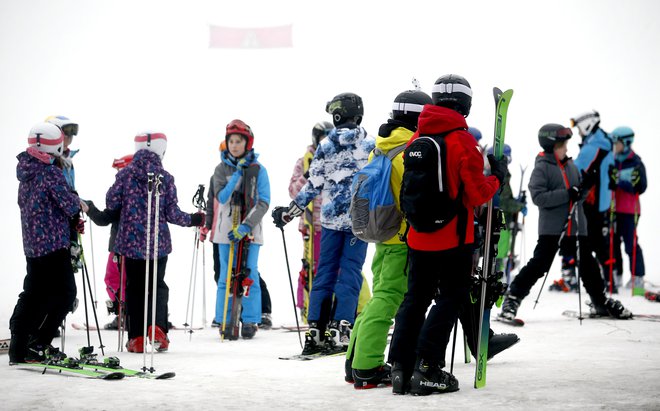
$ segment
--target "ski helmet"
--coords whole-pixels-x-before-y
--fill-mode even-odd
[[[407,90],[397,95],[393,103],[391,116],[393,120],[397,120],[411,126],[416,130],[419,116],[425,104],[433,104],[432,99],[424,92],[417,90]]]
[[[473,135],[473,136],[476,140],[478,142],[481,140],[482,136],[480,130],[474,127],[468,127],[468,132]]]
[[[507,158],[507,163],[510,164],[512,160],[512,152],[511,148],[508,144],[504,143],[502,154]],[[493,148],[491,145],[487,150],[487,154],[493,154]]]
[[[63,146],[64,134],[62,130],[52,123],[43,122],[35,125],[30,131],[28,138],[28,143],[30,147],[34,147],[39,151],[50,154],[57,157],[61,156],[63,152]]]
[[[563,126],[559,124],[550,123],[542,126],[538,133],[539,143],[545,152],[553,152],[556,143],[566,141],[572,137],[572,133],[571,129]]]
[[[594,110],[587,112],[582,114],[576,117],[571,119],[571,127],[577,127],[581,136],[584,137],[588,136],[598,128],[600,121],[600,116],[598,112]]]
[[[72,120],[64,116],[51,116],[47,117],[45,121],[56,125],[63,131],[66,136],[71,137],[75,136],[78,132],[78,124]]]
[[[312,130],[312,139],[313,147],[317,147],[321,140],[323,138],[328,135],[328,134],[334,127],[330,122],[324,121],[315,124]]]
[[[472,91],[469,83],[466,79],[459,75],[453,74],[448,74],[438,78],[433,86],[432,93],[433,104],[440,106],[446,107],[461,113],[464,117],[468,117],[471,107]]]
[[[133,158],[133,154],[129,154],[117,159],[115,159],[112,164],[112,167],[118,170],[120,170],[125,167],[132,162]]]
[[[143,149],[156,153],[160,158],[162,160],[166,151],[167,145],[167,138],[164,133],[156,132],[143,132],[136,135],[134,139],[136,152]]]
[[[225,141],[227,141],[231,134],[236,134],[240,135],[246,139],[246,152],[251,150],[253,146],[254,136],[252,131],[250,127],[240,119],[233,119],[226,127]]]
[[[611,137],[614,143],[620,141],[624,144],[624,151],[627,152],[630,148],[634,140],[634,131],[630,127],[622,126],[618,127],[611,132]]]
[[[349,122],[353,122],[358,125],[361,123],[364,112],[363,103],[361,97],[356,94],[348,92],[337,95],[326,104],[326,113],[333,115],[333,124],[336,126]]]

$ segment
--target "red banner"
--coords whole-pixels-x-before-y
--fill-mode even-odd
[[[285,26],[252,28],[238,28],[218,26],[210,26],[209,48],[277,48],[292,47],[292,25],[286,25]]]

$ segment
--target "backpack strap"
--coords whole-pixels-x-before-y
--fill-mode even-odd
[[[377,147],[373,149],[373,152],[375,156],[382,155],[386,155],[390,161],[399,154],[403,152],[405,150],[407,142],[402,144],[398,146],[397,146],[390,150],[385,154],[381,149]]]

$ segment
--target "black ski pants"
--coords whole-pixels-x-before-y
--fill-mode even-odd
[[[23,290],[20,294],[10,320],[11,335],[15,335],[27,344],[28,335],[32,337],[33,343],[45,345],[50,344],[59,327],[67,314],[72,308],[77,292],[75,280],[72,269],[71,258],[69,248],[61,249],[40,257],[26,257],[27,265],[27,274],[24,279]],[[24,347],[17,347],[21,351],[28,348]]]
[[[509,287],[509,293],[521,300],[527,296],[534,284],[548,272],[558,250],[559,235],[540,235],[533,256],[513,280]],[[579,256],[578,273],[584,285],[594,304],[600,305],[605,302],[604,286],[596,260],[592,254],[592,249],[586,236],[579,236]],[[576,251],[576,237],[570,237],[565,239],[567,247]]]
[[[129,339],[135,338],[143,335],[144,317],[145,280],[146,260],[142,260],[125,258],[127,283],[126,286],[126,306],[128,318],[128,335]],[[168,311],[169,289],[164,279],[168,256],[158,258],[158,264],[156,276],[157,297],[156,302],[156,325],[160,327],[164,332],[168,332],[167,321]],[[152,288],[154,261],[150,261],[149,275],[148,298],[147,326],[151,326],[152,310]]]
[[[461,309],[468,299],[473,250],[472,244],[448,250],[438,251],[427,251],[409,250],[409,267],[408,290],[396,315],[394,332],[389,353],[389,363],[398,362],[406,369],[412,370],[418,358],[444,367],[446,349],[452,329]],[[426,315],[429,306],[435,298],[435,303]]]

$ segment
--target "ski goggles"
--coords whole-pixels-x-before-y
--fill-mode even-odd
[[[558,130],[554,130],[544,131],[539,132],[539,137],[544,137],[553,140],[558,140],[558,141],[570,139],[573,135],[571,128],[564,127]]]
[[[66,124],[61,127],[62,130],[65,135],[69,137],[72,137],[78,134],[78,125],[76,124]]]

